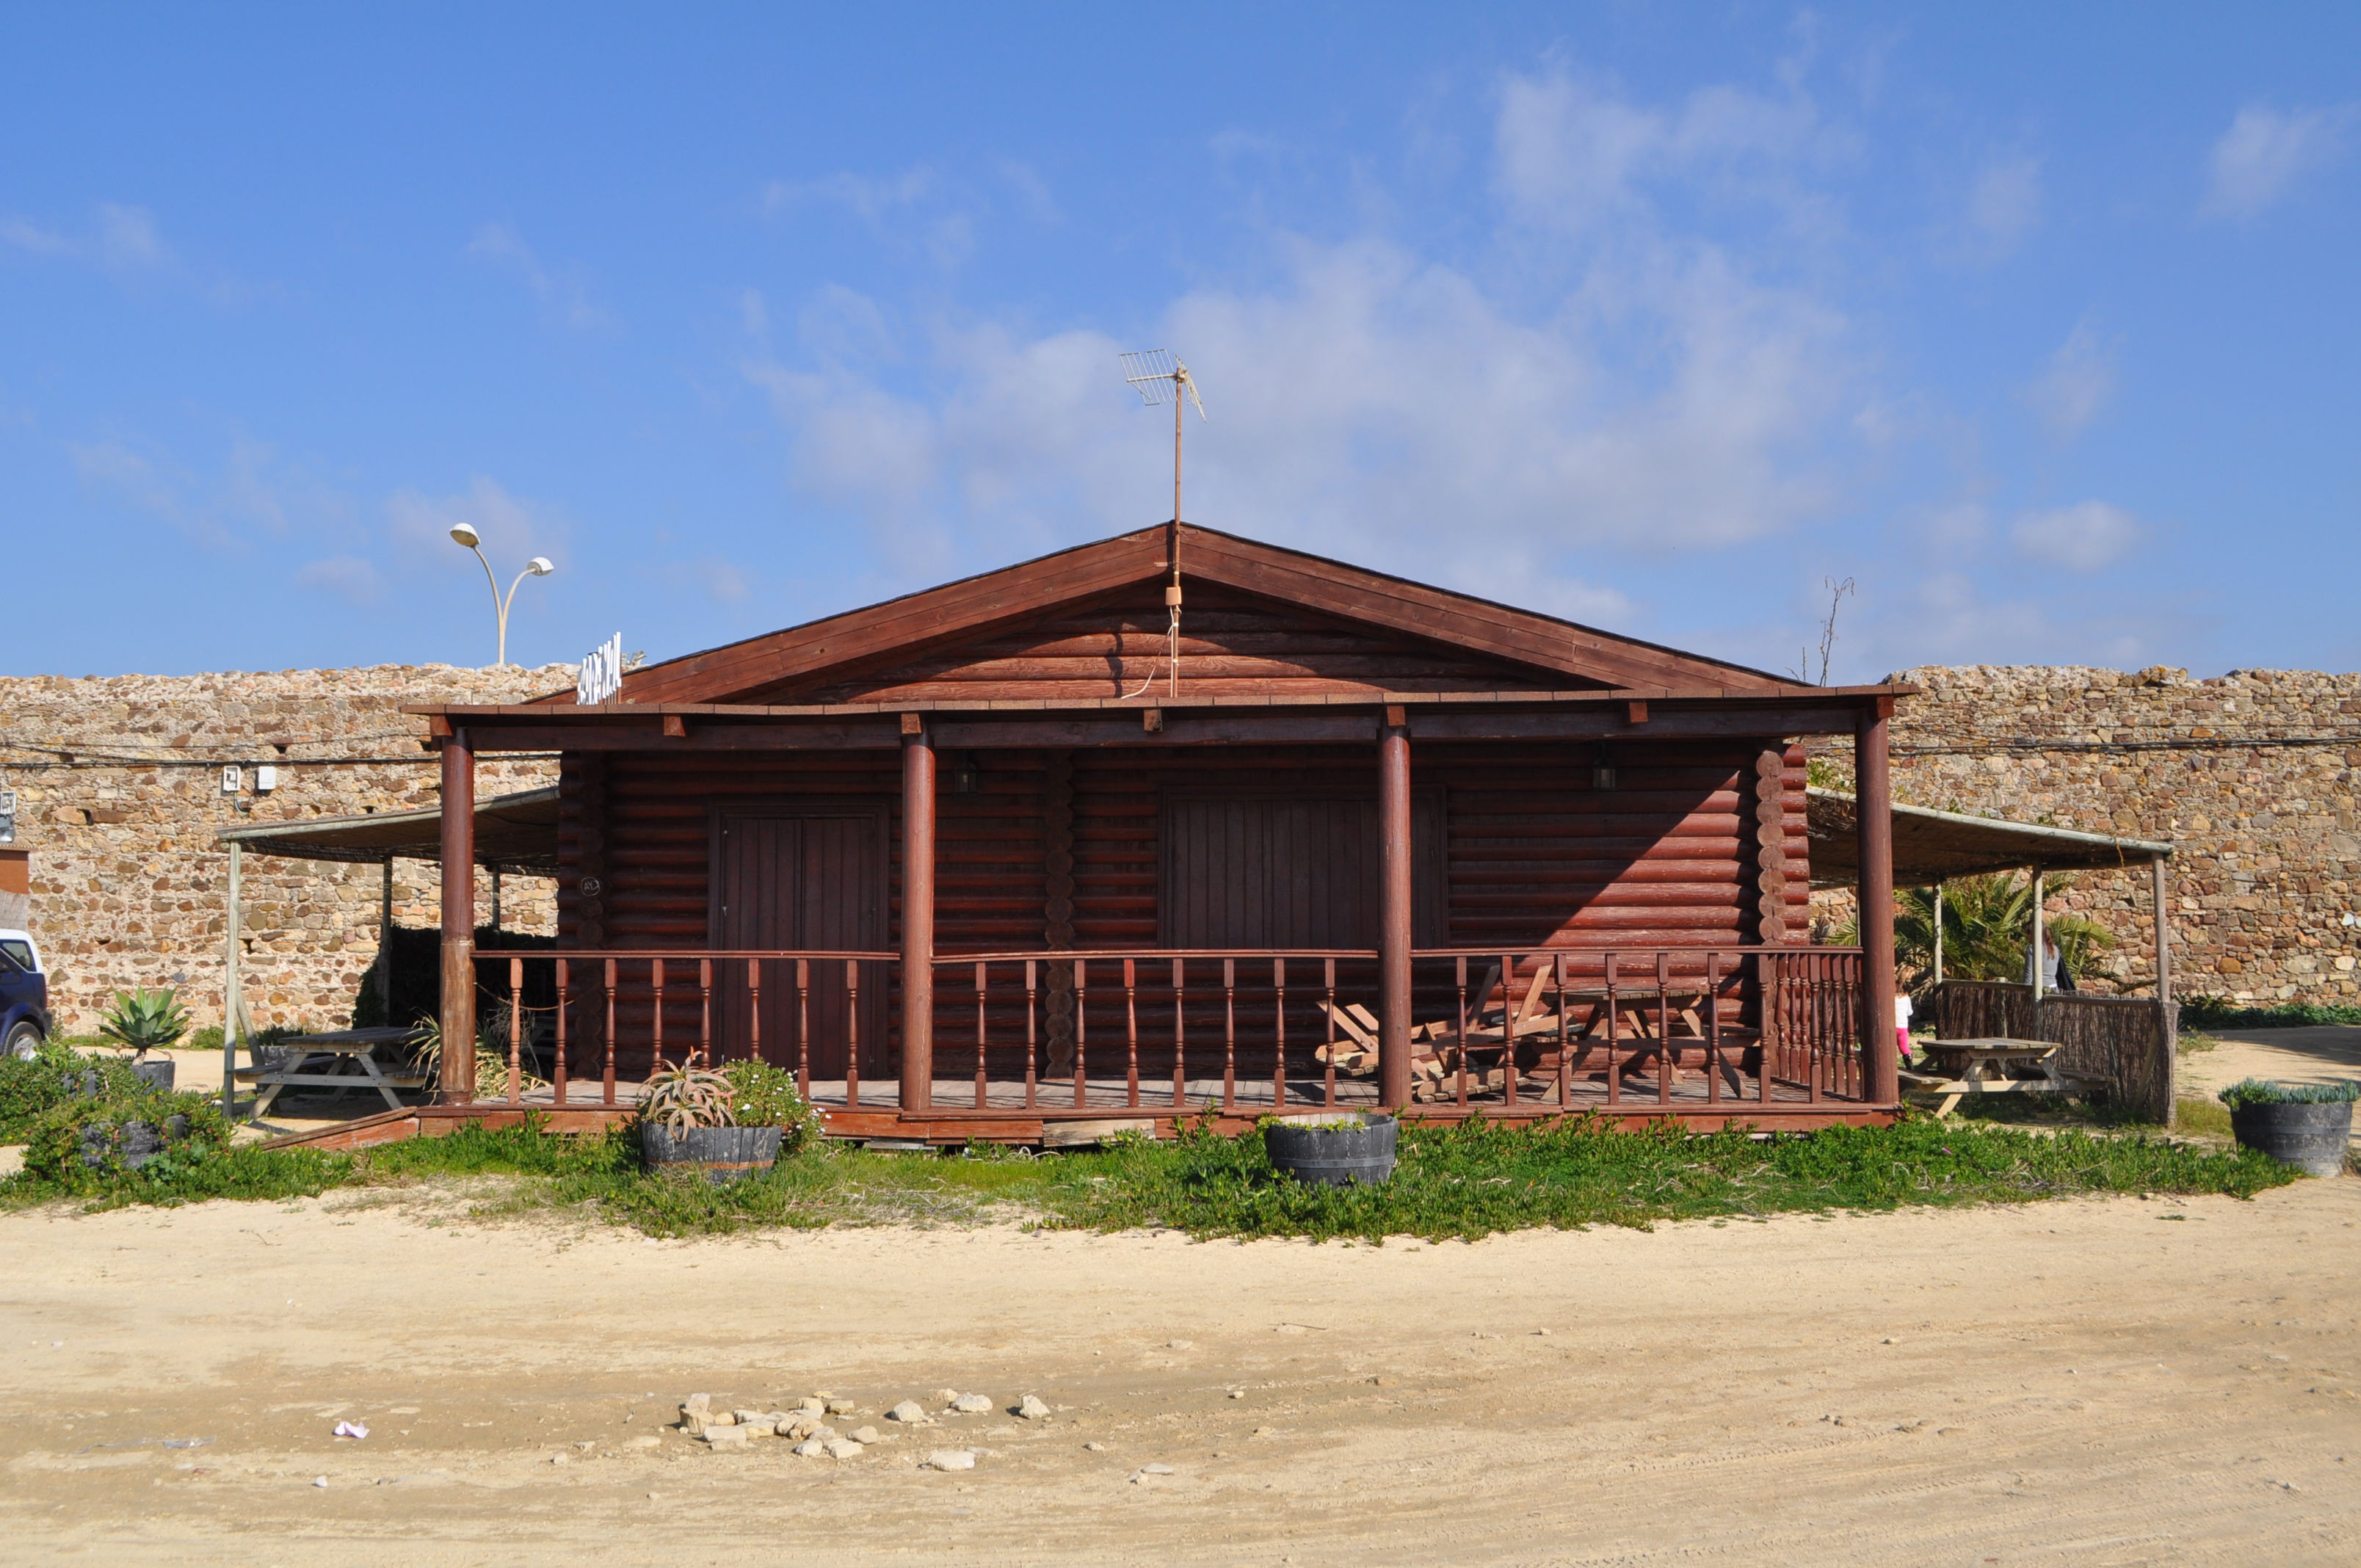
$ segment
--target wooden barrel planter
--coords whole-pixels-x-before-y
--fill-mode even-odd
[[[1274,1167],[1303,1183],[1328,1185],[1378,1185],[1389,1179],[1396,1164],[1399,1122],[1392,1116],[1349,1113],[1311,1120],[1272,1123],[1265,1131],[1265,1146]]]
[[[2256,1149],[2315,1177],[2334,1177],[2344,1169],[2351,1135],[2354,1103],[2349,1102],[2254,1103],[2233,1106],[2231,1116],[2234,1134],[2239,1146]]]
[[[655,1124],[643,1122],[639,1128],[642,1153],[651,1168],[660,1171],[681,1169],[700,1170],[713,1183],[721,1184],[762,1174],[774,1167],[780,1149],[782,1129],[777,1126],[728,1126],[690,1128],[675,1133]]]

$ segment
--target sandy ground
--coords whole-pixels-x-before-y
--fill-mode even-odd
[[[2349,1563],[2361,1559],[2361,1179],[2306,1180],[2251,1202],[2114,1200],[1974,1211],[1508,1236],[1472,1245],[1198,1245],[1176,1236],[878,1230],[659,1244],[614,1228],[478,1223],[448,1191],[336,1193],[321,1201],[0,1217],[0,1561],[115,1560],[222,1563]],[[844,1461],[796,1459],[777,1441],[724,1454],[665,1429],[684,1394],[768,1408],[821,1389],[854,1398],[868,1414],[944,1387],[1049,1400],[1052,1421],[955,1416]],[[951,1445],[983,1450],[972,1473],[921,1470],[915,1459]],[[366,1422],[366,1442],[332,1439],[338,1419]]]

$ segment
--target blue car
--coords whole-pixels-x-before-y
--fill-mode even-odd
[[[18,1058],[31,1058],[50,1031],[51,1021],[49,1010],[46,974],[37,948],[27,932],[0,929],[0,1040],[8,1055]]]

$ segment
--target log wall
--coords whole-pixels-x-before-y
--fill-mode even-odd
[[[1598,750],[1590,744],[1430,744],[1412,754],[1414,790],[1441,803],[1444,945],[1513,952],[1544,948],[1642,949],[1756,941],[1767,894],[1784,900],[1790,927],[1801,927],[1808,881],[1801,752],[1788,752],[1774,784],[1759,765],[1763,745],[1740,742],[1617,742],[1613,790],[1592,787]],[[939,796],[937,949],[946,955],[1046,948],[1153,948],[1159,944],[1159,830],[1167,791],[1374,797],[1375,748],[1137,748],[944,754]],[[560,945],[693,950],[708,946],[710,826],[714,805],[867,797],[885,804],[893,849],[890,948],[900,942],[899,776],[895,756],[885,751],[740,756],[567,758],[563,772],[559,909]],[[692,987],[667,995],[666,1040],[694,1039],[697,1004]],[[644,982],[629,973],[618,1035],[631,1041],[645,1017]],[[939,1038],[955,1040],[962,1001],[952,988],[941,1002]],[[1766,784],[1786,806],[1784,831],[1761,820]],[[1784,843],[1784,869],[1764,866],[1763,848]],[[952,782],[972,762],[977,787],[962,795]]]
[[[1182,690],[1190,696],[1308,696],[1477,690],[1551,689],[1583,684],[1561,674],[1545,674],[1436,643],[1427,643],[1201,584],[1189,587],[1180,644]],[[1169,670],[1169,621],[1159,586],[1149,583],[1093,606],[1071,607],[944,650],[896,656],[896,663],[861,674],[767,687],[744,700],[894,703],[968,698],[1103,698],[1126,695],[1153,681],[1147,696],[1160,694]]]

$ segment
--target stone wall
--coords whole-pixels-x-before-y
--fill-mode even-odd
[[[1892,733],[1895,795],[1906,803],[2175,843],[2170,885],[2176,994],[2213,993],[2251,1003],[2361,1001],[2361,925],[2347,925],[2361,910],[2361,828],[2356,828],[2356,769],[2361,766],[2361,675],[2242,670],[2203,681],[2165,667],[2131,674],[2088,667],[1975,666],[1905,670],[1889,678],[1927,688],[1900,703]],[[2147,866],[2078,874],[2064,905],[2096,919],[2119,939],[2100,985],[2143,992],[2155,981]],[[1849,789],[1850,751],[1828,749],[1828,770]]]
[[[61,1031],[90,1032],[115,988],[174,985],[200,1026],[222,1022],[226,855],[214,835],[230,825],[433,806],[440,795],[437,759],[419,747],[424,721],[398,711],[404,703],[516,701],[572,685],[570,667],[469,669],[434,665],[164,677],[0,677],[0,768],[19,796],[16,848],[30,850],[31,927],[51,970],[51,1000]],[[248,854],[244,857],[243,985],[252,1024],[342,1027],[378,945],[380,868]],[[431,862],[395,862],[396,920],[430,927],[439,921],[439,869]],[[544,878],[502,878],[502,924],[521,931],[554,931],[553,887]],[[552,762],[483,762],[478,767],[479,797],[555,782]],[[245,767],[248,787],[234,796],[221,793],[220,767],[232,762]],[[269,795],[252,792],[253,765],[274,764],[280,783]],[[490,919],[490,876],[478,875],[478,922]]]
[[[1906,670],[1894,678],[1927,688],[1901,705],[1894,729],[1895,789],[1905,801],[2177,843],[2173,879],[2177,990],[2257,1001],[2361,1002],[2361,836],[2354,803],[2361,751],[2361,676],[2246,670],[2197,682],[2180,671],[1982,666]],[[115,988],[175,984],[202,1025],[220,1022],[226,858],[213,835],[232,823],[421,807],[437,799],[435,758],[417,747],[423,723],[398,713],[404,702],[514,700],[571,685],[571,669],[383,668],[152,677],[0,679],[0,766],[20,796],[17,848],[31,850],[32,927],[49,958],[61,1027],[86,1032]],[[255,1025],[342,1025],[377,944],[378,867],[247,856],[245,987]],[[2120,939],[2102,982],[2136,992],[2154,981],[2145,865],[2125,873],[2081,873],[2064,904],[2101,921]],[[437,924],[439,875],[432,863],[397,861],[397,918],[408,926]],[[554,929],[550,884],[513,876],[503,881],[503,923],[521,931]],[[551,762],[482,763],[480,795],[552,782]],[[274,762],[283,783],[269,795],[220,794],[219,766]],[[1849,750],[1819,752],[1821,770],[1848,786]],[[489,877],[478,877],[478,921],[490,919]]]

